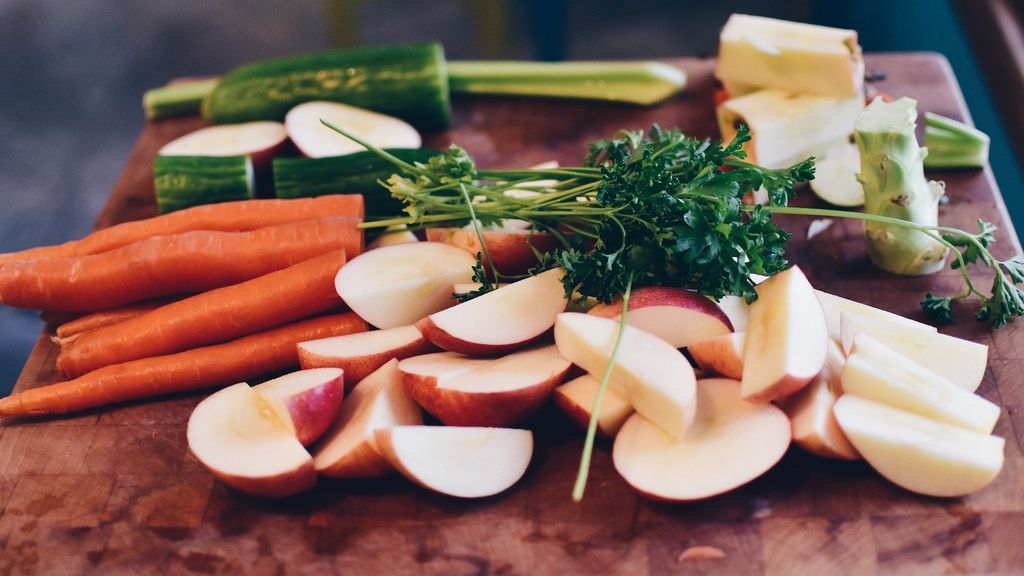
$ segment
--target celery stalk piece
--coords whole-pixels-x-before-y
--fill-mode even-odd
[[[923,166],[927,150],[918,146],[915,135],[916,101],[906,97],[887,103],[878,97],[863,111],[857,121],[854,133],[861,159],[861,168],[858,179],[864,187],[866,213],[901,219],[927,226],[937,226],[938,201],[943,194],[943,184],[925,180]],[[934,273],[943,267],[947,250],[945,246],[920,230],[866,221],[865,228],[868,254],[875,264],[887,271],[905,275],[922,275]]]
[[[990,140],[987,134],[963,123],[926,111],[925,147],[929,150],[924,162],[925,168],[983,168],[988,160]]]
[[[457,61],[448,63],[449,86],[452,93],[549,97],[614,101],[645,105],[655,104],[679,92],[686,85],[686,73],[679,68],[660,62],[560,62],[556,63],[512,61]]]
[[[214,78],[199,80],[178,82],[146,91],[143,97],[143,105],[147,119],[157,119],[198,113],[202,102],[206,95],[213,91],[219,79]]]

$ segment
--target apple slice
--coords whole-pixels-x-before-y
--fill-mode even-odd
[[[760,476],[781,459],[790,444],[790,423],[785,414],[772,404],[754,404],[741,399],[739,381],[723,379],[707,379],[697,382],[697,411],[695,423],[688,434],[681,438],[673,438],[641,414],[635,414],[629,418],[616,437],[613,447],[613,460],[615,468],[632,487],[648,497],[668,501],[688,501],[711,497],[736,488]]]
[[[856,336],[860,334],[867,334],[902,355],[934,371],[953,383],[970,392],[977,390],[984,376],[988,358],[988,347],[982,344],[895,322],[844,313],[841,316],[841,333],[844,350],[849,354],[852,350]]]
[[[751,315],[744,350],[742,383],[743,398],[749,401],[767,402],[788,396],[808,384],[821,370],[825,363],[827,353],[828,337],[826,322],[814,290],[800,269],[795,266],[756,285],[758,298],[751,306]]]
[[[417,242],[420,241],[416,234],[407,229],[405,225],[398,225],[396,226],[389,226],[367,245],[367,250],[370,250],[387,246]]]
[[[521,348],[537,340],[550,330],[557,316],[567,305],[562,280],[563,272],[559,267],[502,287],[496,290],[424,318],[415,325],[427,339],[445,350],[472,355],[493,355]]]
[[[695,376],[692,368],[684,356],[665,341],[642,330],[626,325],[624,329],[618,353],[614,360],[609,388],[642,414],[673,437],[682,437],[692,421],[696,408]],[[559,315],[555,325],[555,340],[560,355],[599,379],[608,366],[620,327],[620,322],[592,315],[576,313],[564,313]]]
[[[935,497],[958,497],[977,491],[991,482],[1001,470],[1004,459],[1004,439],[963,429],[852,395],[844,395],[836,403],[833,409],[838,423],[854,446],[871,466],[888,480],[910,491]]]
[[[692,343],[733,332],[733,327],[728,317],[713,301],[702,295],[678,288],[651,286],[638,288],[632,292],[627,317],[627,323],[661,338],[676,348],[684,348]],[[589,314],[616,320],[621,317],[622,303],[621,298],[609,304],[599,303],[589,310]]]
[[[317,368],[293,372],[258,385],[253,388],[293,431],[301,444],[307,446],[318,439],[327,429],[337,416],[341,406],[344,393],[343,372],[340,368]]]
[[[717,302],[718,307],[726,316],[730,321],[733,330],[737,332],[746,331],[749,323],[749,310],[750,306],[743,297],[732,295],[726,295]]]
[[[364,151],[363,146],[340,135],[321,123],[322,118],[380,148],[419,148],[422,144],[420,134],[409,124],[398,118],[337,102],[321,101],[311,101],[295,106],[286,114],[285,125],[289,136],[301,153],[310,158],[337,156]]]
[[[785,399],[780,406],[790,418],[794,443],[811,453],[823,457],[850,460],[858,460],[860,456],[839,427],[831,410],[843,391],[841,379],[846,357],[838,343],[834,339],[829,339],[827,358],[824,368],[810,384],[795,394]]]
[[[523,476],[532,458],[533,446],[532,432],[526,430],[503,428],[421,426],[398,426],[376,431],[376,441],[382,453],[401,474],[423,487],[446,495],[464,498],[480,498],[497,494],[509,488]]]
[[[505,227],[499,229],[484,227],[481,232],[489,254],[497,271],[505,275],[518,275],[525,274],[538,263],[536,253],[547,253],[561,246],[556,238],[548,233],[535,230]],[[442,242],[465,249],[474,256],[483,251],[475,227],[471,224],[463,228],[427,228],[426,237],[428,241]]]
[[[316,484],[316,474],[311,457],[296,437],[294,432],[261,395],[244,383],[239,383],[216,392],[199,403],[191,414],[187,427],[187,437],[189,448],[198,461],[217,477],[236,490],[256,496],[285,497],[310,489]]]
[[[825,316],[829,334],[831,338],[841,341],[841,313],[846,312],[847,314],[884,320],[933,332],[937,331],[935,327],[912,320],[876,307],[871,306],[816,289],[816,294]]]
[[[376,442],[375,431],[401,425],[414,425],[423,424],[421,410],[407,393],[401,373],[398,369],[398,360],[391,360],[361,381],[346,398],[338,418],[313,453],[314,464],[318,473],[328,476],[342,478],[360,478],[381,476],[393,471],[392,466],[381,454]]]
[[[448,352],[424,355],[403,360],[399,364],[407,389],[420,406],[446,424],[458,426],[507,426],[516,424],[528,418],[547,401],[555,387],[564,380],[571,364],[559,355],[553,345],[519,351],[497,359],[475,358]]]
[[[554,404],[585,430],[589,427],[589,423],[596,401],[600,380],[590,375],[583,375],[557,387],[554,391]],[[613,438],[629,416],[634,412],[629,403],[611,389],[606,388],[598,416],[597,429],[598,433],[606,437]]]
[[[738,380],[742,378],[743,366],[743,358],[746,336],[746,332],[733,332],[690,344],[687,350],[700,369],[720,375],[727,378]]]
[[[234,124],[225,124],[205,127],[180,137],[163,146],[157,153],[162,156],[249,156],[256,172],[270,167],[273,158],[281,152],[288,138],[288,134],[283,124],[271,121],[258,121]]]
[[[350,390],[360,381],[392,359],[402,359],[435,351],[436,347],[424,338],[414,326],[403,326],[394,328],[357,333],[302,342],[297,345],[300,366],[305,369],[311,368],[334,367],[344,369],[346,389]]]
[[[1000,414],[1000,408],[995,404],[960,387],[892,349],[865,333],[856,335],[853,350],[842,373],[842,385],[845,392],[936,420],[986,434],[991,433]]]
[[[418,242],[384,247],[366,252],[354,258],[341,268],[335,280],[336,290],[345,303],[359,316],[377,328],[385,329],[409,325],[431,314],[444,309],[457,303],[451,297],[451,288],[455,283],[470,282],[475,258],[463,250],[443,243]]]

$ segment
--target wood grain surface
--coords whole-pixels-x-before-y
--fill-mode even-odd
[[[597,447],[585,501],[574,505],[570,495],[583,435],[549,407],[532,421],[538,448],[525,479],[505,494],[478,501],[459,501],[425,492],[396,477],[364,482],[325,480],[311,493],[277,503],[238,496],[207,474],[187,452],[184,423],[203,394],[184,395],[59,418],[10,420],[0,426],[0,574],[289,574],[811,574],[1024,574],[1024,384],[1024,323],[995,331],[972,319],[972,306],[957,309],[960,322],[941,331],[989,344],[991,361],[979,392],[1005,408],[995,432],[1007,438],[1005,467],[993,485],[967,498],[944,500],[916,496],[885,482],[864,464],[824,461],[793,448],[774,470],[740,490],[706,501],[679,506],[650,502],[637,497],[612,469],[608,443]],[[655,122],[702,136],[715,136],[710,60],[684,59],[675,61],[690,73],[690,85],[684,95],[653,109],[575,102],[480,99],[456,101],[453,129],[426,137],[427,146],[460,143],[485,167],[526,166],[554,158],[567,165],[580,163],[588,141]],[[957,276],[949,271],[929,278],[902,278],[881,273],[867,262],[858,225],[838,222],[811,243],[804,240],[808,219],[780,219],[794,235],[789,254],[817,287],[921,320],[918,302],[925,291],[956,288]],[[960,118],[968,115],[946,60],[935,54],[870,55],[868,68],[888,73],[878,89],[919,99],[920,109]],[[147,124],[97,225],[101,226],[155,214],[150,165],[160,145],[201,125],[199,119],[186,119]],[[991,176],[987,171],[931,173],[946,181],[950,203],[941,209],[940,222],[967,228],[981,217],[1000,224],[1000,256],[1020,249]],[[55,349],[43,334],[26,365],[16,390],[59,381],[54,369]],[[724,557],[701,559],[689,549],[702,546],[718,548]],[[797,204],[814,205],[811,192],[804,190]]]

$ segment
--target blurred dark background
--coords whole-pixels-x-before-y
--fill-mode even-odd
[[[440,40],[450,59],[621,59],[713,54],[719,31],[731,12],[742,12],[857,29],[865,51],[929,50],[945,53],[955,70],[977,125],[992,136],[992,168],[1018,226],[1024,222],[1024,197],[1020,196],[1021,174],[1009,140],[1020,135],[1007,130],[994,102],[1003,98],[1001,64],[986,52],[997,35],[985,33],[987,24],[976,10],[983,5],[1010,11],[1005,2],[925,0],[889,0],[885,2],[840,2],[821,0],[699,2],[660,0],[632,2],[605,0],[325,0],[219,0],[215,2],[100,0],[0,0],[0,252],[65,241],[87,233],[112,187],[144,120],[139,100],[144,90],[180,76],[213,75],[256,59],[343,45]],[[15,380],[41,327],[37,313],[0,308],[0,393],[5,393]]]

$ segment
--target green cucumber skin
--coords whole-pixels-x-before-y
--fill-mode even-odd
[[[154,160],[154,184],[158,208],[162,214],[198,205],[240,200],[248,200],[254,198],[254,179],[251,159],[247,156],[217,157],[195,156],[156,156]]]
[[[428,43],[347,49],[259,62],[241,67],[225,75],[203,102],[203,115],[213,123],[234,123],[258,120],[282,120],[290,109],[301,103],[316,100],[336,101],[398,117],[423,130],[442,130],[450,124],[450,106],[446,66],[442,46],[437,43]]]
[[[364,194],[367,218],[393,217],[401,215],[404,204],[394,198],[379,184],[378,180],[385,180],[398,170],[391,164],[368,150],[340,156],[319,158],[278,158],[273,161],[274,182],[276,195],[280,198],[311,197],[330,194]],[[391,154],[406,162],[425,162],[440,152],[423,148],[386,149]]]

